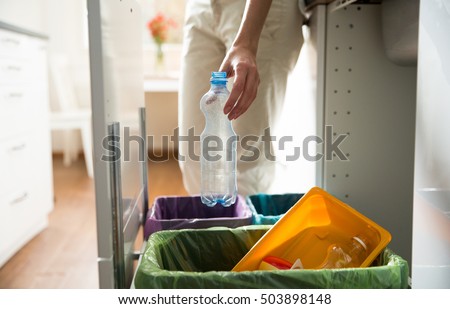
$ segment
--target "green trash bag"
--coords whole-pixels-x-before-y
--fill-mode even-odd
[[[252,223],[256,225],[271,225],[276,223],[304,194],[302,193],[288,193],[284,194],[260,194],[250,195],[246,197],[246,201],[252,213]]]
[[[230,271],[271,226],[258,225],[241,227],[233,229],[222,227],[216,227],[208,229],[201,229],[169,230],[157,232],[151,235],[137,270],[134,282],[136,288],[210,289],[239,288],[277,289],[320,288],[408,288],[408,266],[406,261],[388,249],[384,250],[377,259],[372,267],[325,270],[286,270],[234,272]]]

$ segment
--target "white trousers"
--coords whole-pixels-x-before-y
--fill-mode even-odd
[[[237,158],[238,193],[244,195],[268,192],[274,181],[276,163],[273,158],[274,153],[268,134],[273,135],[280,117],[283,106],[288,76],[296,64],[303,41],[302,30],[303,16],[299,9],[297,0],[273,0],[260,39],[257,57],[257,64],[260,76],[260,84],[256,99],[247,111],[232,123],[239,138]],[[187,142],[189,133],[198,137],[204,129],[205,121],[199,105],[200,99],[210,88],[209,80],[211,72],[218,70],[239,29],[245,6],[245,0],[188,0],[184,28],[183,55],[179,97],[179,133],[181,137],[178,147],[179,153],[179,161],[185,187],[189,194],[200,194],[200,142]],[[243,147],[243,141],[248,145]],[[266,131],[266,138],[262,137]]]

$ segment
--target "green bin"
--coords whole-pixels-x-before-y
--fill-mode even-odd
[[[353,288],[357,289],[378,288],[408,288],[408,265],[406,261],[387,248],[379,256],[371,267],[363,268],[330,269],[318,270],[284,270],[231,272],[230,271],[271,226],[265,225],[254,225],[231,229],[223,227],[217,227],[206,229],[191,229],[156,232],[149,237],[146,248],[137,270],[134,282],[135,288],[178,289],[221,289],[225,288],[248,289],[252,288],[263,289],[274,289]]]
[[[302,193],[288,193],[284,194],[260,194],[250,195],[246,197],[246,201],[252,213],[252,223],[256,225],[269,225],[274,224],[305,194]]]

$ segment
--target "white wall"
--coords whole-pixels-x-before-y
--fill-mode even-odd
[[[90,107],[90,85],[89,62],[87,40],[87,31],[86,0],[43,0],[43,14],[45,18],[44,26],[49,36],[49,56],[52,57],[57,54],[62,54],[67,57],[69,65],[68,71],[72,80],[76,98],[80,107]],[[61,152],[63,135],[61,132],[52,132],[52,146],[54,152]],[[81,145],[80,132],[73,132],[72,152],[75,156],[81,149]],[[53,90],[53,84],[50,82],[50,102],[53,109],[58,109],[58,103]]]
[[[50,38],[50,56],[57,54],[65,54],[68,58],[70,65],[71,78],[73,79],[76,93],[81,107],[90,107],[89,68],[87,23],[86,0],[45,0],[45,26]]]
[[[44,9],[46,0],[0,0],[0,20],[7,23],[13,24],[13,25],[28,29],[35,32],[39,32],[45,34],[47,29],[44,24],[44,15],[43,13]]]

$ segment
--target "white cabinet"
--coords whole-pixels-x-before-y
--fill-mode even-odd
[[[47,59],[47,39],[40,35],[0,22],[0,267],[30,240],[47,226],[49,213],[53,208],[53,193],[49,115]]]

